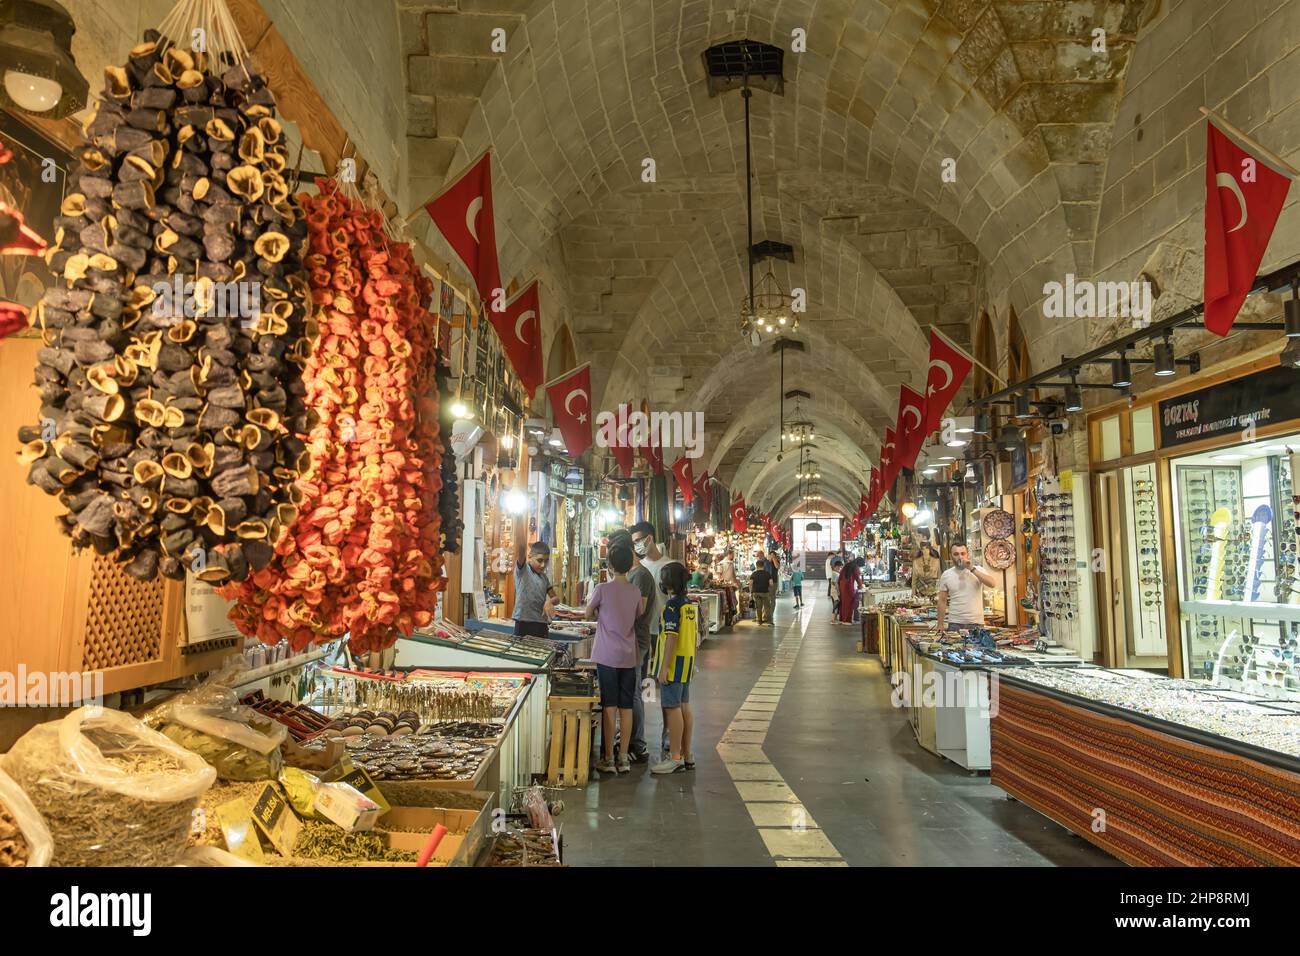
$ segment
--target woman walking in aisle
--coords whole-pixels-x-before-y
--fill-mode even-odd
[[[627,575],[633,565],[633,552],[625,540],[618,539],[609,547],[608,558],[613,578],[596,586],[588,603],[587,618],[597,620],[597,633],[590,658],[597,664],[602,710],[602,736],[603,758],[596,765],[597,771],[624,773],[630,772],[634,700],[639,691],[637,684],[637,645],[635,633],[635,619],[645,611],[648,602],[637,586],[629,582]],[[616,719],[621,730],[622,746],[616,764],[614,750]]]
[[[862,586],[862,578],[861,574],[862,558],[852,560],[846,564],[840,574],[839,587],[839,624],[852,624],[857,609],[859,593]]]

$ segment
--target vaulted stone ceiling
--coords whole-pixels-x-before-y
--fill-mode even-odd
[[[1105,158],[1122,78],[1148,0],[806,0],[673,2],[448,0],[398,4],[408,88],[407,205],[426,198],[482,148],[493,147],[498,238],[505,278],[548,275],[605,407],[645,396],[654,406],[706,412],[709,459],[718,478],[750,499],[788,507],[790,478],[765,464],[777,453],[779,378],[770,348],[741,343],[736,314],[745,289],[744,134],[740,94],[707,95],[701,53],[714,43],[745,37],[785,48],[784,96],[757,91],[752,100],[755,237],[793,244],[797,261],[773,268],[783,288],[806,288],[810,307],[799,334],[808,351],[787,355],[785,387],[811,391],[804,416],[843,437],[828,453],[823,474],[842,473],[826,497],[851,508],[896,407],[897,384],[923,381],[927,331],[932,324],[962,342],[981,306],[1015,307],[1036,356],[1045,360],[1063,347],[1037,318],[1042,284],[1070,272],[1089,275]],[[507,53],[491,51],[492,30],[506,31]],[[807,31],[807,52],[789,52],[796,29]],[[645,159],[655,160],[656,182],[641,181]],[[955,182],[941,176],[946,159],[955,160]],[[1097,28],[1104,30],[1105,54],[1092,49]]]

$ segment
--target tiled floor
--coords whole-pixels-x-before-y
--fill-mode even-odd
[[[696,771],[654,778],[643,763],[622,777],[596,775],[585,789],[567,791],[561,817],[568,862],[575,865],[679,865],[726,866],[821,865],[1119,865],[1116,861],[1021,804],[1009,800],[982,775],[973,775],[918,748],[904,715],[890,705],[889,685],[877,658],[856,651],[857,629],[830,624],[826,597],[809,600],[806,629],[796,619],[789,596],[778,601],[775,626],[760,628],[748,621],[703,642],[694,689]],[[782,641],[794,635],[797,650],[787,681],[765,673]],[[647,741],[658,741],[661,717],[654,706],[647,708]],[[731,773],[715,748],[730,733],[724,745]]]

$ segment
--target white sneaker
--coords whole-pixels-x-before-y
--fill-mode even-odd
[[[618,756],[616,766],[617,773],[622,774],[630,772],[631,766],[630,755],[623,753]]]
[[[595,765],[596,770],[603,773],[616,773],[616,766],[614,760],[610,758],[601,758]]]
[[[686,770],[694,770],[696,765],[695,759],[693,753],[685,753],[683,762]]]
[[[658,775],[666,775],[684,771],[687,769],[684,760],[668,758],[651,766],[651,773]]]

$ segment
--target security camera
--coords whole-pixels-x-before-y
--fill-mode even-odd
[[[1055,437],[1063,434],[1069,430],[1070,424],[1068,419],[1062,419],[1051,422],[1050,427],[1051,432]]]

